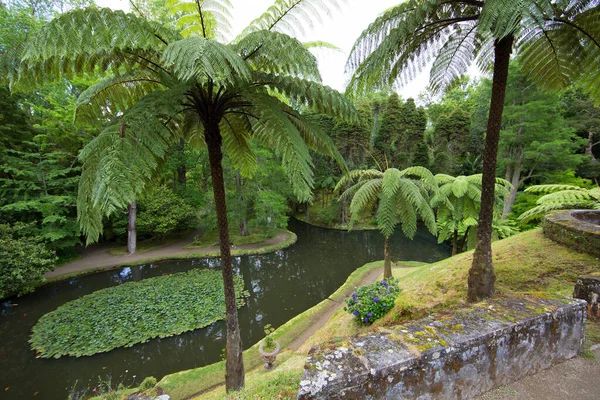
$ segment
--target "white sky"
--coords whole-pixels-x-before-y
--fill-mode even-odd
[[[300,41],[314,41],[318,40],[328,42],[340,48],[342,53],[329,50],[319,50],[317,56],[324,84],[328,85],[342,92],[348,79],[344,72],[346,60],[355,40],[366,27],[381,13],[391,6],[398,4],[402,0],[372,0],[368,1],[356,0],[346,0],[346,5],[342,7],[342,13],[334,13],[331,20],[318,27],[304,37],[300,37]],[[269,6],[273,4],[273,0],[230,0],[234,6],[233,13],[233,33],[237,34],[253,20],[262,14]],[[399,94],[404,98],[412,97],[416,99],[418,95],[426,86],[428,82],[428,69],[415,78],[416,79],[400,89]],[[97,6],[104,6],[129,10],[129,0],[96,0]]]

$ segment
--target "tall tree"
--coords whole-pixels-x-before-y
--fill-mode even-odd
[[[302,200],[308,200],[313,181],[309,148],[316,149],[343,161],[327,136],[307,121],[291,104],[303,104],[308,110],[355,118],[355,111],[340,93],[322,85],[315,57],[297,40],[287,34],[309,24],[322,13],[328,13],[335,0],[319,1],[278,0],[231,43],[224,42],[231,18],[229,1],[223,0],[171,1],[171,12],[180,17],[176,28],[120,11],[91,8],[66,13],[46,25],[28,42],[18,66],[7,74],[13,83],[33,85],[62,75],[68,77],[96,70],[104,72],[107,78],[85,91],[78,100],[77,118],[105,117],[108,111],[113,115],[112,122],[80,153],[84,163],[78,198],[79,221],[90,242],[96,240],[102,231],[102,217],[125,207],[140,195],[171,147],[182,137],[189,137],[208,149],[209,159],[219,232],[222,275],[225,289],[227,338],[226,354],[226,387],[228,391],[240,389],[244,384],[244,370],[235,296],[222,162],[224,150],[242,174],[248,176],[256,169],[256,158],[249,145],[250,138],[255,138],[281,156],[295,194]]]
[[[596,67],[600,61],[600,8],[598,0],[541,0],[523,1],[501,0],[410,0],[386,10],[357,39],[347,64],[354,73],[348,89],[352,93],[359,93],[369,89],[391,86],[399,80],[405,82],[426,64],[425,60],[433,59],[430,80],[434,91],[443,88],[465,73],[473,61],[486,71],[493,65],[492,92],[483,161],[482,199],[476,248],[469,276],[468,300],[474,302],[493,295],[495,278],[491,248],[496,162],[510,57],[513,50],[520,54],[524,70],[533,80],[553,89],[562,88],[585,76],[585,85],[595,99],[600,99],[600,70]]]
[[[341,189],[350,183],[354,183],[342,193],[341,198],[351,198],[350,208],[352,220],[356,220],[359,214],[376,210],[377,224],[380,231],[384,237],[384,278],[392,278],[391,261],[391,252],[389,240],[397,225],[400,225],[405,236],[412,239],[417,231],[417,218],[421,219],[432,234],[436,234],[437,230],[434,213],[429,203],[430,194],[435,193],[440,199],[444,197],[439,191],[434,177],[428,169],[421,167],[411,167],[401,171],[394,168],[389,168],[382,172],[378,170],[355,170],[346,175],[337,183],[336,191]]]
[[[402,102],[399,96],[396,92],[392,92],[388,97],[383,107],[380,117],[380,123],[377,135],[374,142],[374,148],[377,152],[377,160],[383,168],[398,165],[398,162],[402,160],[407,161],[408,157],[407,153],[402,148],[402,144],[404,125],[404,112]]]

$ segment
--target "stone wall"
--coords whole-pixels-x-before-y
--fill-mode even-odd
[[[542,224],[544,235],[552,240],[567,246],[581,252],[587,253],[600,258],[600,225],[598,225],[598,219],[600,216],[600,211],[580,210],[567,210],[553,213],[546,216]]]
[[[578,354],[583,345],[586,302],[574,299],[559,300],[502,298],[459,311],[454,315],[423,319],[407,325],[384,329],[343,342],[323,344],[309,352],[298,395],[298,399],[396,399],[407,398],[430,399],[466,399],[564,361]]]

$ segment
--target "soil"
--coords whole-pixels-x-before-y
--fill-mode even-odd
[[[53,278],[63,275],[67,275],[79,272],[104,268],[109,268],[127,263],[152,259],[161,258],[165,259],[182,255],[199,254],[219,251],[218,246],[213,246],[202,248],[186,249],[185,246],[193,242],[193,235],[178,241],[159,248],[142,253],[136,253],[132,255],[127,255],[117,256],[110,254],[109,250],[112,246],[102,245],[92,246],[85,248],[81,251],[81,258],[72,262],[63,265],[45,274],[45,278]],[[235,246],[235,250],[256,250],[261,248],[278,244],[289,240],[290,236],[288,232],[279,230],[275,237],[262,242],[244,245]]]

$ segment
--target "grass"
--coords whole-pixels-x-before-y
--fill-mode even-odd
[[[433,264],[402,262],[393,271],[403,290],[396,300],[394,310],[370,327],[363,327],[353,323],[353,317],[340,309],[308,340],[294,353],[285,352],[280,365],[272,371],[266,372],[259,370],[251,371],[252,367],[247,367],[246,387],[244,391],[227,396],[228,399],[259,399],[264,398],[295,399],[303,370],[304,360],[310,348],[315,344],[331,341],[340,343],[350,337],[426,315],[466,306],[467,278],[472,259],[472,252],[467,252]],[[493,258],[497,276],[496,287],[497,295],[515,295],[532,294],[540,296],[555,295],[571,296],[574,285],[578,276],[600,273],[600,261],[595,257],[573,251],[545,238],[539,228],[493,243]],[[589,345],[600,342],[600,323],[588,323],[586,335]],[[220,399],[226,397],[223,387],[202,394],[201,399]],[[294,319],[307,322],[313,319],[304,316],[317,311],[317,306]],[[382,264],[373,262],[364,267],[373,267]],[[357,284],[347,282],[344,287],[353,287]],[[199,375],[196,379],[203,380],[204,376]],[[301,329],[300,323],[296,328]]]
[[[244,236],[239,235],[239,230],[231,230],[229,231],[231,245],[238,246],[259,243],[275,237],[277,234],[278,230],[273,228],[257,227],[255,228],[249,228],[250,235]],[[218,231],[209,231],[204,233],[192,243],[184,247],[187,249],[191,249],[219,246]]]

